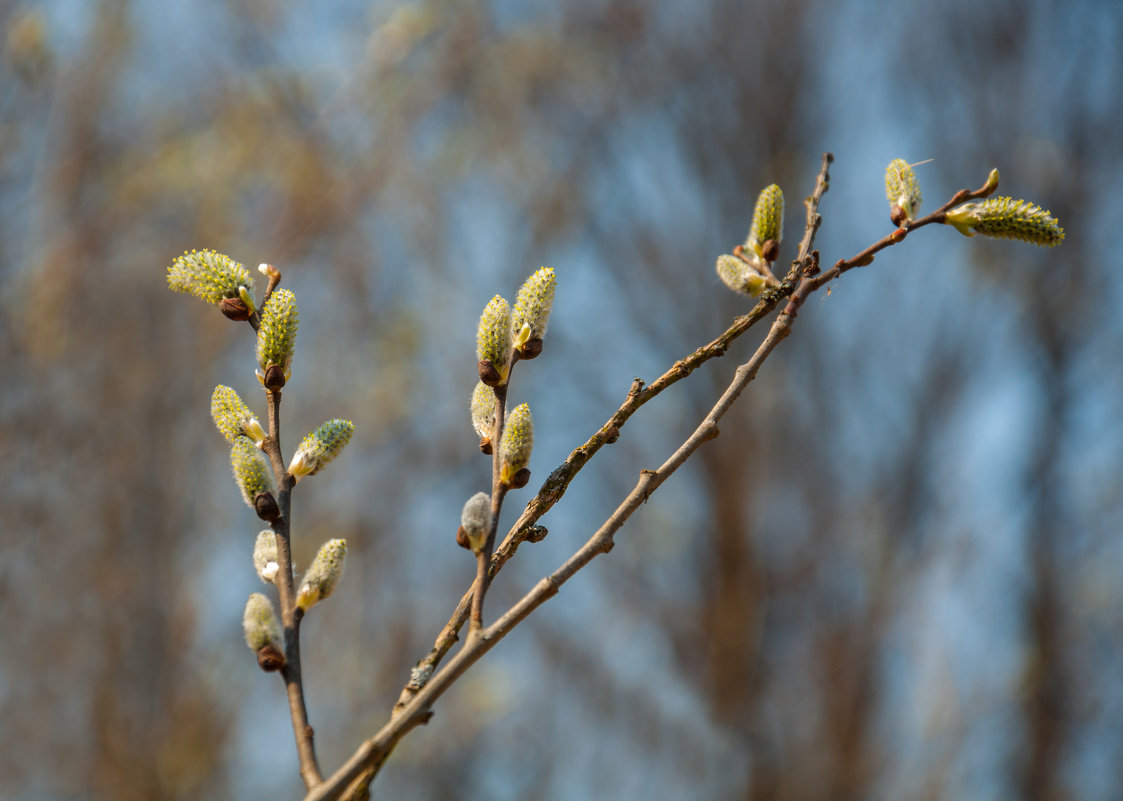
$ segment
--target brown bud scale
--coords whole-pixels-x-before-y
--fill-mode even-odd
[[[259,518],[270,523],[275,522],[281,516],[278,504],[271,492],[262,492],[255,496],[254,501],[254,509]]]
[[[273,392],[278,391],[284,387],[286,380],[283,369],[278,365],[270,365],[265,372],[263,383],[266,389]]]
[[[543,340],[540,338],[534,338],[529,340],[520,348],[516,349],[522,359],[530,360],[535,358],[542,352],[543,346]]]
[[[219,303],[219,309],[227,318],[236,321],[245,321],[250,318],[251,313],[247,305],[239,298],[224,298]]]
[[[761,255],[767,262],[772,263],[778,258],[779,252],[779,243],[774,239],[768,239],[762,244],[761,251]]]
[[[285,657],[274,645],[266,645],[257,652],[257,660],[260,668],[266,672],[274,672],[282,669],[285,665]]]
[[[489,359],[481,359],[478,363],[478,374],[481,382],[490,387],[495,387],[499,385],[502,379],[501,375]]]
[[[515,473],[510,482],[510,488],[517,489],[525,487],[528,483],[530,479],[531,473],[530,469],[524,467]]]

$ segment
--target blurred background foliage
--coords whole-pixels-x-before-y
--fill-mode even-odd
[[[377,797],[421,799],[1118,799],[1123,736],[1121,325],[1118,244],[1123,6],[1114,0],[1006,3],[836,0],[575,0],[539,5],[497,0],[283,3],[278,0],[61,0],[0,4],[3,58],[0,86],[0,605],[7,625],[0,649],[0,795],[13,799],[260,799],[301,795],[281,683],[260,673],[240,637],[242,603],[258,585],[248,558],[258,523],[240,502],[207,410],[213,385],[226,382],[260,407],[249,330],[167,290],[163,270],[182,249],[212,247],[249,264],[276,263],[300,301],[302,328],[284,409],[286,447],[328,416],[353,418],[358,432],[344,456],[295,495],[297,564],[331,536],[350,540],[349,570],[334,601],[317,608],[304,626],[308,703],[328,771],[384,721],[399,689],[474,575],[474,561],[453,544],[460,504],[489,480],[467,419],[479,309],[544,263],[558,270],[559,290],[544,357],[517,369],[511,400],[531,402],[538,430],[531,488],[508,498],[510,519],[542,479],[616,408],[635,375],[649,381],[747,307],[715,278],[712,260],[742,240],[757,191],[776,180],[788,194],[788,260],[822,151],[837,154],[819,245],[828,264],[889,231],[882,174],[891,158],[935,159],[918,169],[928,210],[999,167],[1003,193],[1033,199],[1060,216],[1068,239],[1053,251],[926,228],[814,300],[714,441],[628,524],[610,557],[598,561],[441,700],[432,723],[403,742],[375,786]],[[614,507],[642,467],[655,467],[692,428],[759,336],[757,332],[649,406],[584,473],[545,521],[551,536],[522,550],[489,594],[493,615],[576,548]]]

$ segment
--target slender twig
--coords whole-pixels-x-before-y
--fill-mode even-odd
[[[504,384],[493,388],[496,400],[496,419],[492,437],[492,461],[491,516],[489,530],[484,546],[477,555],[477,575],[475,581],[469,591],[471,598],[471,630],[478,632],[483,627],[483,604],[491,576],[488,569],[491,560],[499,518],[507,488],[501,481],[501,445],[505,421],[505,412],[508,384]],[[513,371],[513,359],[508,368],[508,382]]]
[[[280,449],[280,391],[266,392],[269,435],[262,446],[269,459],[279,491],[277,500],[281,515],[272,525],[277,547],[279,569],[274,583],[278,590],[284,636],[285,665],[280,672],[285,686],[300,765],[300,772],[306,788],[311,788],[323,781],[315,753],[312,728],[309,722],[303,691],[299,637],[302,610],[297,609],[293,577],[290,531],[291,492],[296,480],[286,471]]]

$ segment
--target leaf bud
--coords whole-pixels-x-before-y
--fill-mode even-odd
[[[1044,247],[1052,247],[1063,241],[1065,234],[1058,221],[1050,212],[1026,200],[1000,196],[963,204],[947,212],[945,222],[952,225],[965,236],[972,236],[977,233],[990,237],[1020,240]]]
[[[332,419],[322,424],[304,438],[291,460],[288,470],[298,481],[306,475],[314,475],[336,457],[350,440],[355,427],[351,421],[342,419]]]
[[[997,168],[992,168],[985,183],[984,188],[988,195],[993,193],[997,188],[999,184],[999,172]]]
[[[327,599],[334,591],[342,575],[346,554],[346,541],[342,539],[332,539],[322,545],[308,570],[304,576],[297,594],[296,607],[305,612],[318,602]]]
[[[167,272],[168,285],[174,291],[193,295],[213,305],[221,306],[224,300],[240,298],[241,292],[253,287],[253,276],[244,266],[227,256],[211,250],[196,251],[192,250],[175,259]],[[251,303],[246,316],[253,311]]]
[[[258,377],[269,391],[276,391],[283,387],[291,374],[291,363],[299,319],[294,293],[286,289],[278,288],[272,293],[262,309],[257,342]]]
[[[500,482],[510,487],[517,473],[528,465],[533,446],[533,419],[528,405],[524,403],[517,406],[507,418],[503,433],[499,451],[500,465]]]
[[[462,511],[460,527],[458,531],[458,543],[475,553],[479,553],[484,547],[491,528],[492,521],[490,496],[483,492],[479,492],[470,498],[465,504]]]
[[[232,444],[236,436],[248,436],[259,449],[267,436],[261,424],[234,390],[228,386],[218,385],[212,394],[211,409],[212,418],[220,433]]]
[[[514,345],[521,358],[528,359],[536,357],[542,350],[542,340],[546,332],[556,287],[556,276],[553,268],[541,267],[529,277],[518,291],[511,319],[511,329]]]
[[[489,386],[500,386],[507,382],[512,352],[511,327],[511,310],[509,304],[503,297],[495,295],[482,312],[477,331],[477,349],[480,379]]]

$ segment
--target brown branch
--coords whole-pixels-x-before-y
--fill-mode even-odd
[[[285,665],[280,672],[285,686],[300,765],[300,772],[306,788],[311,788],[323,781],[315,753],[312,727],[310,726],[303,692],[299,636],[302,611],[296,608],[291,552],[290,527],[291,492],[296,480],[286,471],[280,449],[280,410],[281,392],[266,392],[269,435],[263,444],[263,449],[268,457],[279,489],[277,500],[281,515],[272,525],[276,540],[279,568],[274,583],[278,590],[284,636]]]
[[[504,384],[493,388],[496,399],[496,420],[492,436],[492,459],[491,518],[488,534],[483,548],[477,555],[477,576],[466,597],[471,596],[471,631],[480,631],[483,626],[483,603],[492,575],[488,569],[494,547],[499,518],[507,488],[501,483],[501,446],[505,420],[505,411],[508,385]],[[508,381],[515,365],[511,363],[508,369]]]
[[[834,155],[825,153],[812,195],[808,198],[811,224],[805,228],[796,259],[779,287],[765,291],[756,305],[748,314],[735,318],[731,325],[715,339],[678,361],[648,386],[637,377],[620,407],[585,443],[574,450],[561,465],[551,473],[510,530],[490,560],[488,576],[492,579],[525,540],[535,542],[545,537],[545,530],[536,524],[561,498],[576,475],[604,445],[615,443],[624,425],[638,409],[711,359],[723,356],[731,343],[768,315],[794,291],[794,282],[802,269],[810,269],[813,256],[811,244],[821,222],[817,209],[823,195],[829,188],[829,167]],[[395,706],[395,714],[399,714],[424,684],[424,677],[430,675],[459,638],[459,632],[469,616],[475,588],[474,584],[464,594],[450,618],[438,635],[429,653],[417,663],[414,675],[422,679],[412,678],[404,687]]]
[[[721,336],[671,367],[648,388],[637,378],[619,410],[582,446],[548,477],[491,560],[489,576],[498,571],[524,540],[542,537],[534,523],[561,498],[573,477],[603,445],[614,442],[622,426],[639,407],[710,359],[724,354],[730,342],[772,311],[785,296],[787,303],[750,359],[736,369],[732,381],[696,429],[657,470],[643,470],[632,491],[590,539],[552,574],[542,579],[490,627],[474,629],[475,633],[439,672],[432,672],[457,639],[458,632],[467,615],[473,592],[467,592],[427,657],[420,662],[410,683],[404,688],[390,721],[363,744],[330,778],[307,794],[304,801],[329,801],[372,780],[401,737],[430,718],[432,705],[459,677],[532,612],[558,593],[563,584],[600,554],[608,553],[614,547],[614,535],[639,507],[706,442],[718,436],[718,422],[756,376],[762,364],[789,333],[800,308],[812,293],[852,268],[870,264],[875,254],[904,240],[910,230],[945,221],[947,211],[958,204],[992,194],[996,186],[984,184],[979,190],[962,190],[937,211],[901,227],[849,259],[839,260],[832,268],[819,274],[819,253],[812,248],[821,220],[817,207],[829,186],[829,168],[834,156],[825,153],[814,192],[805,200],[807,216],[796,258],[780,287],[767,291],[749,315],[738,318]]]

